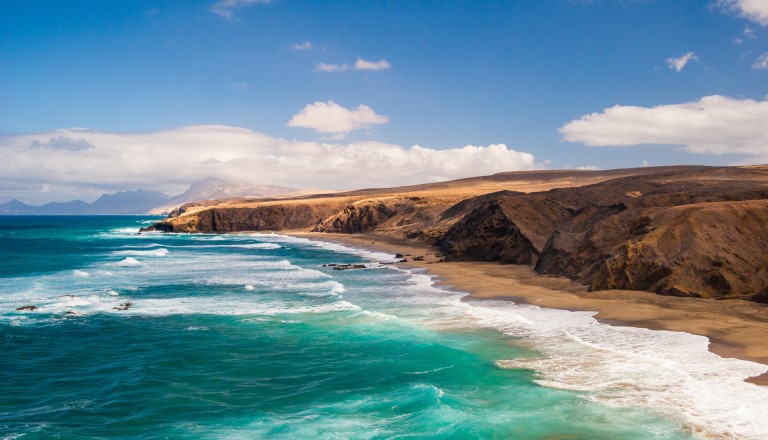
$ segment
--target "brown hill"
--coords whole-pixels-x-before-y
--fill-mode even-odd
[[[296,229],[343,233],[369,232],[421,240],[439,246],[447,260],[478,260],[531,265],[540,274],[565,276],[589,285],[593,289],[637,289],[672,295],[723,298],[742,298],[768,302],[768,166],[750,167],[664,167],[601,171],[543,171],[508,173],[441,183],[310,196],[286,200],[233,200],[210,202],[208,206],[187,206],[154,227],[158,230],[188,232],[223,232]]]

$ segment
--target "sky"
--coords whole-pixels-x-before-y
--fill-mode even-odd
[[[334,189],[392,186],[532,169],[605,169],[678,164],[731,165],[768,163],[768,0],[583,0],[467,1],[131,0],[0,0],[0,204],[14,198],[32,204],[79,199],[91,202],[101,194],[140,188],[178,195],[192,182],[211,176],[266,185]]]

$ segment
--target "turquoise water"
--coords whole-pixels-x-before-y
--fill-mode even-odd
[[[706,352],[706,339],[686,334],[614,327],[596,323],[589,313],[547,310],[505,302],[461,300],[464,294],[435,288],[429,275],[379,264],[393,259],[388,255],[277,235],[188,235],[136,234],[151,219],[132,217],[0,217],[0,438],[288,438],[449,438],[612,439],[761,438],[767,431],[763,415],[768,406],[765,390],[740,380],[766,367],[746,362],[721,359]],[[328,263],[366,263],[367,269],[334,271]],[[15,310],[32,304],[37,310]]]

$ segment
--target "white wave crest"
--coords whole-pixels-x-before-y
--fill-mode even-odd
[[[80,270],[73,270],[73,274],[75,277],[82,278],[86,278],[90,277],[90,274],[88,272]]]
[[[576,312],[540,308],[536,306],[509,304],[505,302],[473,303],[466,308],[467,314],[483,326],[495,328],[507,335],[525,338],[530,347],[543,354],[541,358],[502,360],[497,365],[506,368],[521,368],[534,370],[541,386],[584,392],[587,398],[615,405],[630,407],[645,407],[672,417],[684,419],[693,430],[724,438],[761,438],[768,430],[768,420],[759,416],[768,406],[768,390],[743,381],[748,378],[768,371],[768,366],[753,362],[722,358],[708,351],[709,340],[705,337],[685,333],[606,325],[595,320],[592,312]]]
[[[301,245],[315,247],[334,252],[355,255],[362,257],[371,261],[382,262],[392,262],[396,260],[392,254],[385,253],[359,248],[354,248],[344,245],[317,240],[277,234],[251,233],[250,236],[255,237],[262,241]]]
[[[142,266],[142,263],[138,260],[132,257],[126,257],[126,258],[120,261],[106,264],[109,266],[124,267],[135,267]]]
[[[137,249],[128,250],[116,251],[111,254],[117,256],[138,256],[161,257],[165,256],[170,252],[165,248],[157,248],[159,249],[141,250],[135,250]]]

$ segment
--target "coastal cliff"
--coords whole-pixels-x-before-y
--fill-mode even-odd
[[[762,170],[732,169],[724,179],[719,168],[685,175],[675,174],[624,178],[586,187],[553,190],[548,192],[522,195],[502,195],[479,206],[451,228],[437,243],[448,260],[480,260],[532,265],[536,272],[547,275],[565,276],[590,286],[592,290],[618,289],[645,290],[668,295],[719,298],[738,298],[765,301],[768,283],[768,182]]]
[[[589,286],[591,290],[620,289],[644,290],[666,295],[727,299],[734,298],[768,302],[768,167],[668,167],[638,171],[610,172],[564,177],[553,171],[549,189],[545,186],[546,173],[536,186],[530,176],[512,173],[504,178],[490,176],[481,182],[469,180],[406,188],[361,191],[290,200],[228,203],[182,208],[171,217],[155,225],[153,229],[170,232],[222,232],[298,230],[340,233],[370,233],[417,240],[436,245],[448,261],[496,261],[501,263],[530,265],[539,274],[567,277]]]
[[[314,204],[308,203],[295,203],[291,204],[277,204],[235,207],[206,207],[194,205],[184,206],[172,212],[168,219],[157,223],[148,229],[166,232],[205,233],[220,233],[254,231],[271,231],[310,228],[323,219],[333,214],[343,207],[343,203]]]

